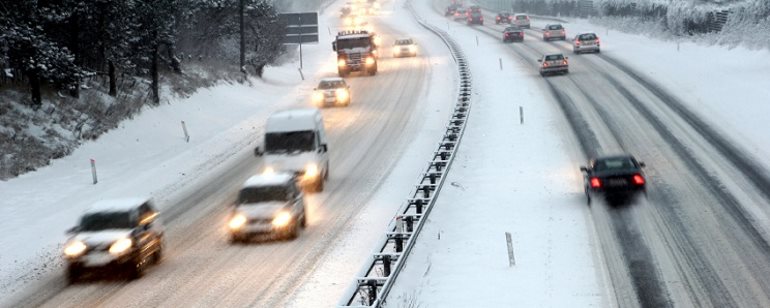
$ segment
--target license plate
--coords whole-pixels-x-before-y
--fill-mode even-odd
[[[625,186],[627,185],[627,181],[624,179],[611,179],[608,181],[608,185],[611,186]]]
[[[84,263],[88,266],[99,266],[104,265],[110,262],[114,259],[113,256],[107,253],[90,253],[92,254],[87,254],[84,259]]]

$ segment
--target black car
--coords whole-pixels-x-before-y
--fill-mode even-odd
[[[468,13],[467,18],[467,24],[470,25],[476,24],[480,25],[484,25],[483,24],[484,19],[482,13],[479,11],[472,11],[472,10]]]
[[[501,24],[504,23],[509,24],[512,22],[513,18],[513,16],[508,12],[502,12],[498,13],[495,19],[495,23],[497,24]]]
[[[590,160],[588,166],[581,166],[580,170],[584,173],[585,187],[585,191],[588,204],[591,203],[592,196],[599,194],[603,194],[608,203],[615,204],[625,202],[640,193],[646,194],[646,179],[643,170],[645,166],[644,162],[637,161],[632,155],[616,155],[595,158]]]
[[[458,6],[459,5],[453,4],[449,6],[448,6],[445,12],[445,16],[452,16],[457,12]]]
[[[524,38],[524,31],[521,29],[517,27],[508,27],[504,29],[502,38],[503,42],[523,42]]]

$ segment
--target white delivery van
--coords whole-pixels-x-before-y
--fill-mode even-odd
[[[267,120],[265,130],[264,149],[256,148],[255,155],[263,157],[262,173],[290,172],[296,175],[301,186],[315,192],[322,191],[329,174],[329,163],[327,139],[321,114],[318,109],[295,109],[273,113]]]

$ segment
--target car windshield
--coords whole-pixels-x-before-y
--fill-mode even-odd
[[[265,137],[265,151],[269,154],[291,153],[300,152],[307,152],[315,150],[315,141],[316,137],[314,131],[295,131],[293,132],[277,132],[267,133]]]
[[[248,204],[275,201],[289,201],[289,189],[285,186],[261,186],[259,187],[252,187],[244,188],[240,191],[238,199],[238,204]]]
[[[324,90],[329,89],[334,89],[344,87],[344,81],[340,80],[322,80],[319,84],[317,88],[320,89]]]
[[[560,60],[564,59],[563,55],[559,54],[555,55],[547,55],[545,58],[546,61],[553,61]]]
[[[562,29],[562,26],[560,25],[550,25],[546,28],[549,30],[558,30]]]
[[[519,28],[515,27],[509,27],[504,30],[507,32],[519,32],[520,30]]]
[[[362,37],[360,38],[349,38],[341,39],[337,40],[337,49],[366,48],[371,46],[370,37]]]
[[[596,35],[594,34],[583,34],[579,36],[580,41],[581,40],[592,40],[596,39]]]
[[[81,218],[81,221],[79,227],[80,231],[99,231],[113,229],[131,229],[134,225],[131,217],[131,213],[126,211],[119,212],[103,212],[87,214]]]
[[[396,41],[396,45],[411,45],[412,43],[412,41],[408,39],[404,39],[406,40],[398,40]]]
[[[631,159],[623,157],[621,158],[603,159],[597,161],[594,167],[595,171],[602,171],[621,170],[632,169],[635,165]]]

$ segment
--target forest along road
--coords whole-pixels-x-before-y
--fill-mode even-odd
[[[510,44],[511,53],[502,56],[530,65],[533,78],[539,78],[537,59],[548,53],[562,53],[569,57],[570,74],[542,79],[543,93],[550,93],[569,121],[586,157],[597,155],[627,152],[647,163],[648,195],[627,206],[611,207],[601,202],[593,202],[591,210],[619,306],[667,307],[671,306],[722,307],[769,307],[770,303],[770,249],[766,237],[768,226],[756,221],[767,221],[770,202],[767,174],[745,154],[720,136],[717,130],[682,108],[676,96],[657,85],[654,80],[633,71],[622,63],[622,54],[592,54],[574,55],[569,41],[543,42],[540,29],[548,22],[534,19],[531,30],[526,30],[525,42]],[[486,25],[467,30],[499,40],[504,26]],[[436,14],[441,14],[448,3],[444,1],[433,1]],[[494,12],[485,12],[485,20],[494,20]],[[458,30],[456,35],[469,34]]]
[[[352,104],[345,108],[327,108],[322,110],[329,138],[330,164],[330,180],[321,194],[307,194],[308,227],[293,241],[271,241],[252,244],[232,245],[228,243],[225,224],[228,205],[234,201],[241,184],[257,170],[259,161],[253,157],[245,157],[216,183],[188,198],[186,211],[165,218],[167,222],[165,257],[161,264],[150,268],[144,277],[131,283],[121,280],[97,281],[67,286],[63,278],[37,290],[30,290],[28,297],[13,306],[72,307],[91,307],[222,306],[283,307],[309,275],[327,250],[377,189],[420,127],[420,118],[426,104],[416,100],[421,98],[431,72],[431,65],[427,53],[415,58],[392,59],[387,52],[379,61],[379,70],[376,76],[369,77],[354,75],[346,79],[351,86]],[[307,102],[296,107],[308,107],[309,96]]]

